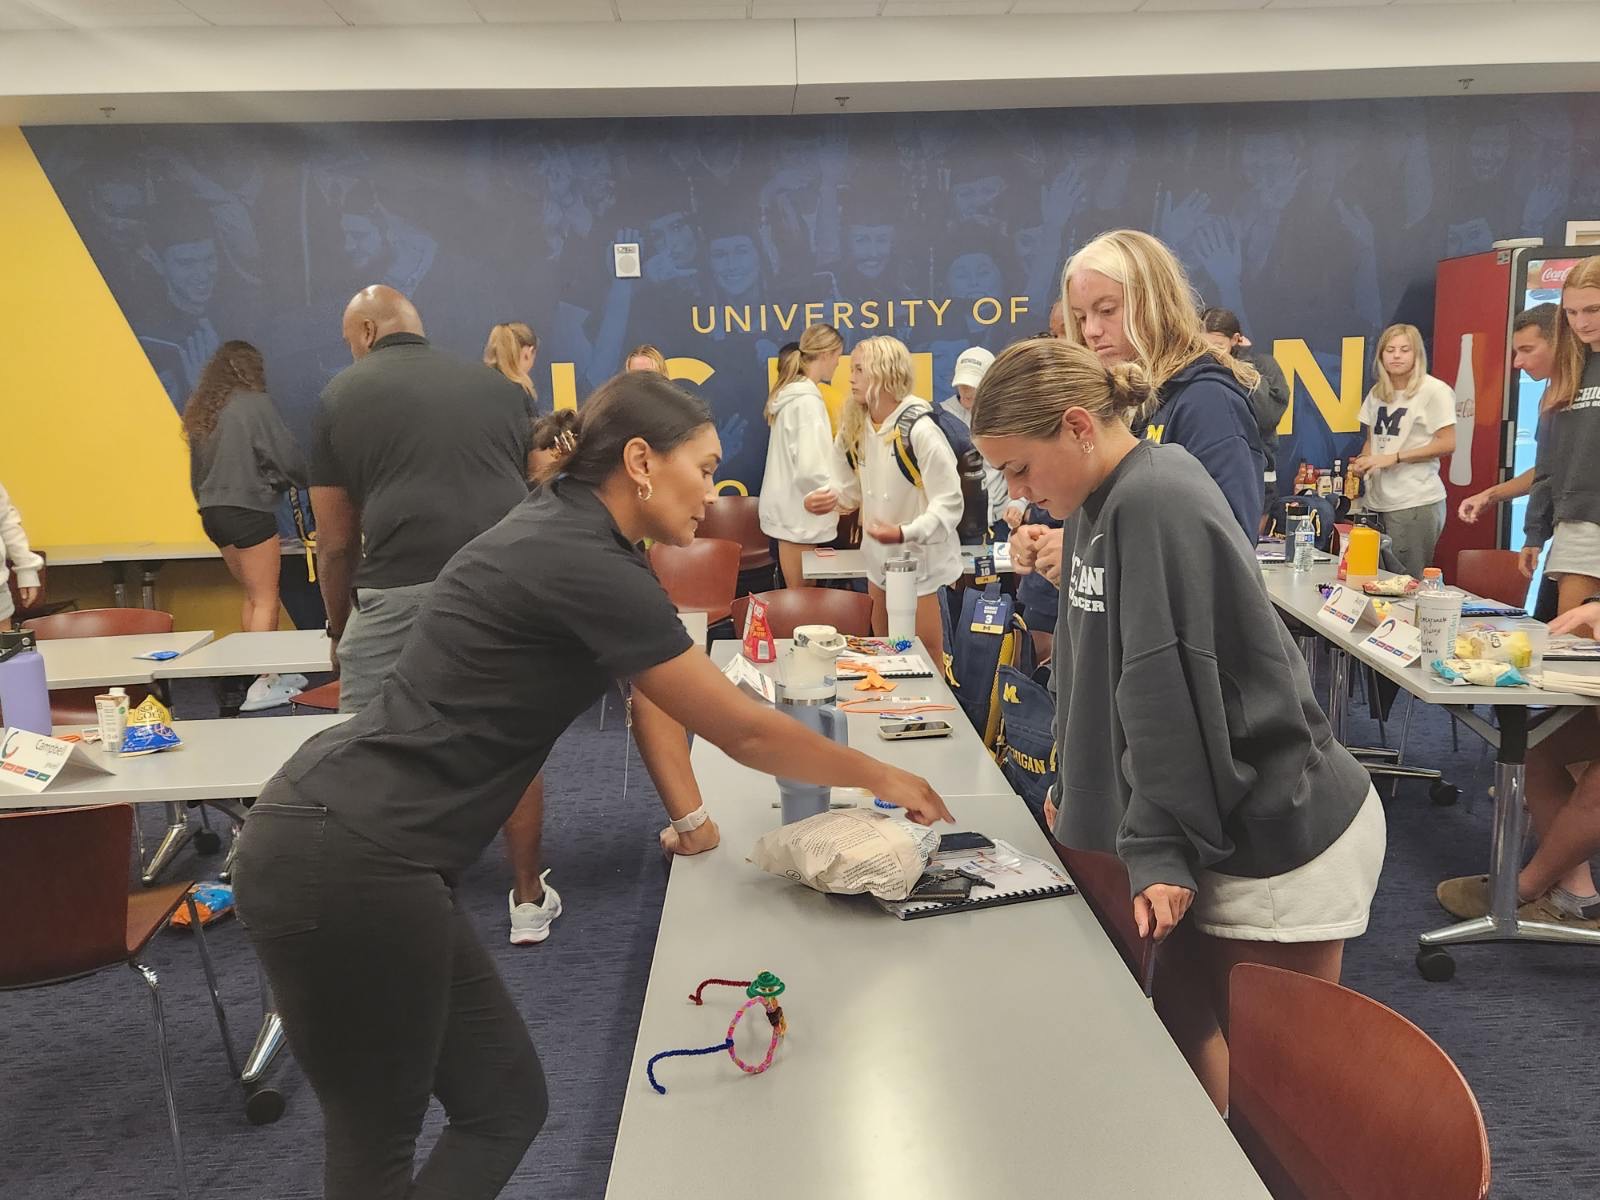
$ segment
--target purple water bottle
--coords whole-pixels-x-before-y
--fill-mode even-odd
[[[38,650],[24,650],[0,662],[0,725],[48,735],[52,732],[49,695],[44,660]]]

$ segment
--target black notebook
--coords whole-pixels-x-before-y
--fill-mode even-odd
[[[974,886],[966,899],[947,902],[933,901],[915,898],[899,901],[878,900],[879,905],[902,921],[947,913],[987,908],[1075,894],[1077,890],[1065,872],[1058,865],[1023,854],[1007,843],[997,840],[992,849],[934,854],[929,869],[948,869],[963,868],[988,880],[993,887]]]

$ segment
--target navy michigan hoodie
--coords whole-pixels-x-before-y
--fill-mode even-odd
[[[1229,369],[1210,355],[1202,355],[1176,373],[1162,388],[1154,409],[1139,415],[1132,424],[1134,434],[1157,444],[1183,446],[1205,469],[1219,489],[1252,547],[1257,540],[1264,503],[1264,456],[1255,419],[1246,394]]]

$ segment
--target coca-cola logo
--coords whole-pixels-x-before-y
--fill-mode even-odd
[[[1576,264],[1576,260],[1549,261],[1542,265],[1539,277],[1540,286],[1546,288],[1558,288],[1563,285],[1568,275]]]

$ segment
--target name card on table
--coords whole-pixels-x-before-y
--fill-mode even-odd
[[[1410,666],[1421,658],[1421,629],[1392,617],[1381,622],[1373,632],[1363,640],[1362,645],[1390,659],[1398,666]]]
[[[1363,622],[1368,613],[1369,603],[1368,597],[1358,588],[1335,585],[1317,615],[1319,621],[1343,633],[1353,633]]]
[[[735,655],[724,669],[724,674],[729,680],[755,697],[773,705],[776,700],[776,690],[775,681],[769,676],[759,670],[741,655]]]
[[[70,741],[16,728],[0,729],[0,781],[30,793],[41,793],[70,764],[81,766],[94,773],[108,775],[114,773],[95,757],[81,741]]]

